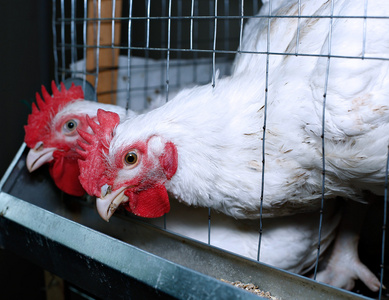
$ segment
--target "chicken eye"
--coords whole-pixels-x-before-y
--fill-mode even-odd
[[[124,160],[125,164],[129,166],[134,166],[138,161],[138,156],[136,152],[135,151],[131,151],[129,152],[125,155]]]
[[[65,133],[66,134],[70,134],[74,132],[78,125],[77,121],[73,119],[72,119],[68,121],[64,124],[63,128]]]

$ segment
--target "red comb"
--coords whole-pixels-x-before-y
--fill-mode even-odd
[[[25,127],[25,141],[28,147],[33,148],[37,142],[44,140],[46,135],[50,133],[49,124],[53,117],[67,104],[75,100],[82,99],[85,97],[81,86],[75,86],[73,82],[71,86],[67,91],[64,84],[61,81],[61,90],[58,89],[54,81],[52,81],[51,85],[53,96],[50,96],[43,84],[41,89],[43,98],[36,92],[36,104],[32,103],[32,112],[28,117],[27,125]]]
[[[113,132],[120,121],[119,114],[99,109],[97,113],[97,117],[98,123],[97,123],[87,116],[88,123],[94,134],[91,134],[81,130],[78,131],[80,135],[86,142],[78,141],[79,146],[85,151],[76,149],[81,156],[79,161],[80,173],[79,179],[86,192],[91,195],[100,196],[99,183],[106,168],[105,160],[109,150],[109,145],[113,137]]]

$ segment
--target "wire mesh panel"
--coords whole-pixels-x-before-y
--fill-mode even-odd
[[[81,77],[96,85],[99,101],[114,103],[137,110],[146,108],[155,98],[166,100],[169,92],[173,93],[184,86],[208,83],[214,75],[216,69],[220,70],[221,75],[229,73],[230,66],[239,42],[239,35],[243,20],[239,17],[243,12],[239,3],[232,4],[227,1],[162,1],[155,2],[147,1],[103,1],[78,1],[54,3],[53,14],[56,18],[53,26],[54,38],[55,73],[57,81],[70,77]],[[252,15],[259,8],[256,0],[251,5],[245,4],[244,9],[245,14]]]
[[[327,199],[351,199],[350,201],[336,200],[347,208],[349,202],[362,200],[373,203],[367,225],[373,214],[374,224],[361,226],[358,213],[353,214],[361,228],[360,256],[382,283],[378,291],[370,292],[359,283],[354,290],[372,297],[383,298],[384,268],[387,184],[387,146],[384,154],[380,153],[380,166],[373,170],[358,173],[355,169],[341,173],[340,169],[347,170],[356,159],[365,160],[368,155],[350,151],[353,159],[332,151],[338,144],[345,144],[348,150],[363,142],[351,141],[362,132],[378,129],[387,108],[385,101],[386,72],[389,59],[384,43],[379,42],[389,23],[387,12],[376,10],[376,1],[362,0],[353,6],[350,1],[262,1],[172,1],[133,1],[111,0],[57,1],[53,0],[53,25],[55,69],[56,82],[71,78],[78,78],[93,84],[97,101],[115,104],[137,112],[151,111],[172,99],[181,90],[199,85],[217,86],[219,78],[246,73],[257,75],[261,91],[258,97],[263,105],[258,111],[262,114],[259,127],[261,155],[250,168],[261,170],[260,191],[260,216],[254,220],[225,220],[218,214],[206,208],[193,213],[190,208],[173,207],[169,215],[151,222],[164,228],[260,261],[266,260],[272,248],[262,236],[268,234],[273,236],[306,218],[306,223],[296,233],[312,227],[311,246],[304,248],[311,256],[310,261],[291,271],[314,277],[325,268],[334,246],[335,253],[341,247],[336,241],[347,241],[349,235],[335,234],[343,228],[350,229],[345,216],[339,216],[340,209]],[[299,191],[312,181],[317,185],[309,191],[310,211],[298,211],[298,205],[291,205],[287,210],[305,213],[296,218],[262,218],[262,207],[274,188],[269,182],[272,145],[271,139],[287,120],[299,112],[307,121],[314,115],[319,122],[315,127],[308,121],[295,125],[308,133],[304,141],[294,148],[284,143],[276,150],[284,154],[299,152],[300,157],[307,155],[304,150],[316,143],[317,162],[305,161],[301,163],[308,168],[284,182],[292,187],[295,177],[305,179],[289,197],[300,200]],[[286,113],[276,118],[277,99],[289,96],[291,100],[284,104]],[[238,235],[245,235],[250,242],[250,251],[243,252]],[[221,241],[226,227],[230,230],[230,244],[227,248]],[[364,191],[384,197],[374,202],[364,196]],[[347,96],[354,97],[349,106],[339,104]],[[308,108],[302,104],[306,98],[313,99]],[[373,242],[370,232],[380,230]],[[370,110],[366,115],[359,111],[362,106]],[[366,99],[374,99],[376,103],[366,106]],[[365,249],[372,242],[377,250]],[[365,170],[372,166],[356,163]],[[344,183],[359,177],[354,184]],[[202,227],[192,236],[193,228]],[[279,234],[287,245],[286,235]],[[335,118],[329,111],[338,113]],[[372,149],[365,153],[376,154]],[[288,128],[293,136],[293,128]],[[284,176],[281,170],[277,175]],[[339,131],[344,138],[339,138]]]

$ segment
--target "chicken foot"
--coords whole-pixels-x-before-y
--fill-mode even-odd
[[[360,261],[358,253],[358,246],[360,231],[362,227],[365,217],[367,209],[366,204],[359,203],[352,201],[346,201],[346,203],[339,229],[332,252],[328,260],[328,263],[324,270],[317,273],[316,280],[330,285],[348,290],[351,290],[355,284],[355,280],[360,280],[371,290],[375,292],[379,290],[380,286],[380,282],[376,276]]]

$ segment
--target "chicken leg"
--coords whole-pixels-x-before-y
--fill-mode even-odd
[[[343,216],[331,255],[329,258],[328,263],[324,270],[317,273],[316,280],[334,286],[348,290],[351,290],[355,284],[355,280],[360,280],[371,290],[375,292],[379,290],[380,286],[380,282],[376,276],[360,261],[358,253],[358,246],[360,230],[361,230],[366,213],[366,204],[359,203],[352,201],[347,201],[344,209]]]

